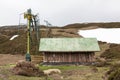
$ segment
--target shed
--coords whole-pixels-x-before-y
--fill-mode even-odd
[[[96,38],[41,38],[40,41],[39,47],[39,51],[43,53],[44,59],[43,57],[43,62],[49,64],[68,64],[71,63],[69,64],[73,63],[71,64],[77,63],[81,64],[86,63],[90,63],[94,62],[94,56],[96,51],[100,51],[100,49]]]

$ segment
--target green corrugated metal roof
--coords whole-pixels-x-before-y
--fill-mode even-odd
[[[79,51],[77,52],[82,51],[100,51],[100,49],[96,38],[41,38],[40,41],[39,51],[43,51],[58,52],[76,52]]]

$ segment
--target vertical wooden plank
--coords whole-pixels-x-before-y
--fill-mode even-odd
[[[72,53],[70,53],[70,61],[68,62],[72,62]]]
[[[68,59],[67,53],[65,53],[65,60],[66,58],[65,62],[67,62],[67,57]]]
[[[53,55],[50,51],[49,55],[51,63],[52,62],[54,62]]]
[[[67,59],[66,57],[66,53],[64,53],[64,58],[65,62],[64,60],[65,63]]]
[[[83,52],[83,64],[85,61],[85,54]]]
[[[50,53],[48,53],[48,61],[51,62],[50,57]]]
[[[62,53],[61,60],[62,58],[62,62],[64,62],[64,53]]]
[[[89,62],[92,62],[91,57],[91,53],[89,53]]]
[[[84,58],[86,64],[86,52],[84,52]]]
[[[47,53],[45,51],[44,54],[45,62],[48,62],[47,57]]]
[[[59,62],[59,53],[58,52],[57,57],[58,55],[57,62]]]
[[[68,62],[68,57],[69,59],[68,53],[65,53],[66,57],[66,62]]]
[[[94,61],[94,52],[92,58],[93,56],[93,63]]]
[[[77,54],[77,62],[79,62],[79,53],[75,53]]]
[[[60,60],[62,63],[63,61],[63,53],[61,53]]]
[[[71,62],[73,62],[73,54],[71,52]]]
[[[82,63],[84,63],[84,53],[82,53],[82,61],[83,59]]]
[[[92,61],[91,54],[93,53],[91,53],[89,54],[90,60],[91,63]]]
[[[74,54],[72,52],[72,62],[74,62]]]
[[[82,64],[82,53],[80,53],[80,58]]]
[[[50,57],[50,53],[48,53],[48,61],[51,62]]]
[[[66,61],[65,54],[64,52],[64,63]]]
[[[77,62],[77,57],[76,53],[74,53],[75,55],[75,62]]]
[[[42,52],[43,56],[43,62],[44,62],[48,61],[46,59],[46,53],[44,52]]]
[[[83,62],[82,59],[82,53],[80,53],[81,64]]]
[[[68,62],[68,58],[67,53],[65,53],[66,61],[64,62]]]
[[[85,64],[86,59],[85,61],[85,53],[83,53],[83,59],[84,57],[83,61]]]
[[[47,51],[46,54],[47,62],[49,62],[49,55]]]
[[[69,62],[69,53],[66,53],[67,61],[65,62]]]
[[[79,62],[81,62],[80,57],[81,54],[79,52]]]
[[[77,57],[76,53],[77,52],[73,53],[74,55],[75,61],[73,62],[77,62],[77,58],[76,55]]]
[[[88,60],[87,59],[87,52],[85,52],[85,58],[86,62],[85,60],[86,64]]]
[[[91,53],[91,60],[93,63],[93,53]]]
[[[45,57],[45,60],[43,61],[47,62],[47,53],[45,51],[43,56]]]
[[[49,55],[47,51],[46,54],[47,62],[49,62]]]
[[[76,54],[74,54],[74,62],[76,62]]]
[[[64,52],[63,54],[63,63],[64,61]]]
[[[82,52],[82,63],[84,63],[84,54]]]
[[[93,53],[91,53],[91,60],[93,63]]]
[[[87,56],[88,56],[88,64],[90,61],[90,57],[89,59],[90,51]]]
[[[80,53],[80,58],[82,63],[82,53]]]

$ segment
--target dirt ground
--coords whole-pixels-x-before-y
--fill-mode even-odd
[[[20,60],[24,60],[24,56],[22,55],[17,55],[5,54],[0,54],[0,66],[11,64],[14,64]]]
[[[15,66],[16,62],[18,62],[20,60],[24,60],[24,56],[22,55],[16,55],[4,54],[0,54],[0,62],[1,60],[0,65],[0,80],[103,80],[103,77],[105,73],[108,69],[109,68],[104,67],[98,68],[100,67],[94,67],[96,68],[89,66],[82,65],[74,66],[76,65],[69,66],[65,69],[63,69],[61,68],[62,73],[60,74],[55,74],[49,75],[48,79],[45,78],[47,77],[30,77],[15,75],[11,72],[12,67]],[[46,67],[50,67],[48,66],[43,66],[43,68]],[[63,68],[65,67],[63,66],[62,66]],[[54,65],[53,68],[55,67]],[[69,68],[71,69],[68,69]]]

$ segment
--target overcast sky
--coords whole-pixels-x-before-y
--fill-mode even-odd
[[[44,21],[45,20],[47,20],[53,25],[61,26],[74,23],[92,22],[120,22],[120,0],[0,0],[0,26],[5,25],[15,25],[19,23],[19,14],[24,12],[29,8],[31,8],[34,14],[35,13],[39,13],[39,16],[41,20],[41,24],[45,24]],[[21,19],[21,23],[25,23],[24,19]]]

